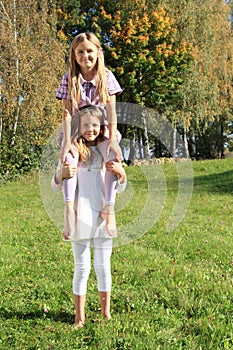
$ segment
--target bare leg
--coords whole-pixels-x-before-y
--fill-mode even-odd
[[[116,226],[114,208],[115,200],[116,196],[116,192],[117,176],[111,172],[106,170],[105,175],[105,206],[101,212],[100,211],[100,216],[104,221],[105,219],[105,226],[106,230],[110,236],[115,236],[116,234]],[[103,157],[105,163],[111,160],[115,160],[115,155],[111,150],[108,156],[107,155],[107,151],[109,140],[106,140],[106,141],[99,143],[97,147]]]
[[[111,292],[99,292],[99,296],[101,308],[101,313],[103,318],[105,318],[109,320],[111,319],[110,310],[110,300]]]
[[[75,215],[74,211],[74,207],[75,193],[77,185],[77,178],[75,174],[73,177],[69,178],[65,178],[63,181],[63,191],[65,206],[64,224],[63,235],[64,240],[69,240],[71,236],[74,231]],[[70,164],[73,168],[77,168],[78,160],[78,154],[79,153],[75,152],[75,157],[72,156],[70,152],[66,155],[65,162]]]
[[[65,202],[65,216],[63,233],[62,233],[64,241],[65,240],[70,240],[70,238],[73,232],[74,232],[75,214],[74,207],[73,209],[74,202],[68,201],[70,202]]]
[[[86,296],[84,295],[75,295],[74,293],[75,314],[75,322],[73,325],[73,329],[83,328],[85,321],[85,312],[84,312]]]

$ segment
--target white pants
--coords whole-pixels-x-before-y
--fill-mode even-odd
[[[105,292],[111,291],[112,280],[111,275],[111,263],[112,243],[112,239],[96,238],[91,241],[89,240],[84,240],[77,242],[72,242],[72,245],[74,260],[73,292],[76,295],[86,295],[87,287],[87,283],[91,268],[91,254],[90,250],[92,243],[94,248],[94,266],[97,278],[98,286],[98,291]]]

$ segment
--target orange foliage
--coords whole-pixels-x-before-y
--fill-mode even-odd
[[[192,47],[186,43],[180,44],[177,40],[177,35],[173,20],[168,14],[166,10],[162,7],[156,9],[148,8],[146,1],[131,0],[121,6],[121,9],[117,10],[115,14],[111,16],[102,5],[99,9],[100,11],[100,21],[108,27],[108,38],[110,43],[107,47],[111,66],[115,71],[122,84],[126,86],[129,93],[128,97],[137,103],[148,103],[148,105],[155,103],[157,94],[164,99],[169,95],[169,89],[174,90],[175,84],[179,85],[181,80],[180,76],[181,72],[186,70],[192,57]],[[147,101],[142,101],[142,89],[146,94],[146,90],[154,93],[147,96]]]

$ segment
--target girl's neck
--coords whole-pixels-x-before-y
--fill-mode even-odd
[[[87,142],[87,146],[90,147],[98,145],[97,144],[97,140],[95,140],[93,141]]]
[[[84,80],[89,81],[90,81],[94,79],[96,74],[96,70],[84,71],[82,69],[81,73]]]

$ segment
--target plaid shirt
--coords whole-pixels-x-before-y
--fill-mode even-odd
[[[102,104],[99,101],[99,96],[95,97],[96,86],[95,79],[92,80],[88,82],[84,80],[81,74],[80,73],[81,93],[81,98],[78,104],[79,108],[80,107],[91,104],[98,105]],[[107,71],[107,82],[108,92],[110,96],[119,94],[123,91],[122,90],[119,84],[114,75],[111,71]],[[61,100],[62,99],[67,99],[68,97],[68,73],[67,73],[63,75],[63,76],[60,84],[56,94],[56,98]]]

